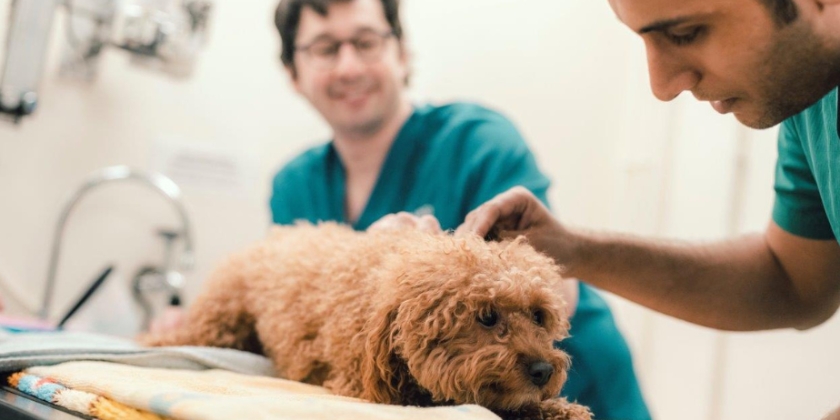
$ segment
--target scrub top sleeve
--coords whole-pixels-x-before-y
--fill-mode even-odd
[[[827,240],[834,237],[815,179],[803,148],[797,125],[803,122],[794,117],[785,121],[780,128],[778,142],[778,158],[776,167],[775,182],[774,188],[776,193],[772,216],[774,222],[787,232],[810,239]]]
[[[272,191],[270,201],[270,207],[272,215],[272,219],[273,223],[283,225],[293,224],[295,220],[291,212],[293,198],[293,194],[290,194],[290,185],[284,172],[280,171],[275,177],[272,184]]]
[[[520,133],[512,123],[501,117],[497,120],[491,120],[477,126],[471,133],[470,143],[476,145],[467,169],[471,171],[465,193],[472,193],[468,202],[470,211],[499,194],[515,186],[523,186],[531,191],[544,203],[548,206],[547,193],[550,181],[539,169],[535,158]]]

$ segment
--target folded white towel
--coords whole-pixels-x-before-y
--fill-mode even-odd
[[[130,365],[145,367],[194,370],[221,369],[251,375],[274,376],[274,371],[271,362],[263,356],[231,349],[186,346],[151,348],[143,347],[130,340],[100,334],[73,332],[45,332],[5,333],[0,334],[0,371],[16,371],[35,366],[52,365],[69,361],[107,361]]]

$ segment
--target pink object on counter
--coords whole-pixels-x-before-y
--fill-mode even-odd
[[[28,317],[17,317],[0,315],[0,328],[6,329],[12,331],[53,331],[57,329],[54,324],[47,321],[36,318]]]

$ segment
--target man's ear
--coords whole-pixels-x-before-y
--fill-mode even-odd
[[[297,70],[295,67],[294,63],[286,65],[284,63],[284,68],[288,77],[290,83],[296,92],[300,94],[301,92],[298,75]]]
[[[406,65],[409,65],[412,57],[411,51],[405,41],[399,38],[398,43],[399,54],[401,62]]]
[[[412,71],[413,51],[408,47],[407,43],[403,40],[399,40],[398,46],[399,52],[399,59],[405,70],[405,74],[403,78],[403,82],[405,86],[408,86],[412,75]]]

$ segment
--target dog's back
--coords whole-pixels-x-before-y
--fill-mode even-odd
[[[334,345],[346,345],[361,328],[371,309],[370,300],[384,284],[370,280],[372,271],[381,265],[382,259],[408,245],[417,233],[386,231],[375,234],[358,233],[346,226],[333,223],[303,224],[274,227],[265,239],[248,248],[229,257],[214,270],[190,309],[185,325],[174,331],[142,338],[142,342],[151,345],[197,345],[226,347],[266,354],[273,359],[279,375],[286,378],[320,384],[323,378],[318,365]]]

